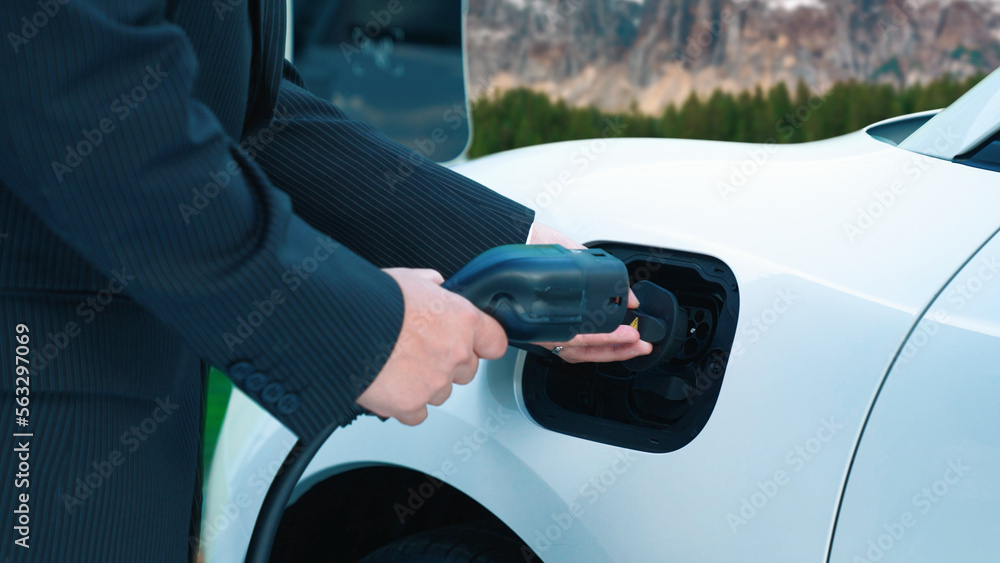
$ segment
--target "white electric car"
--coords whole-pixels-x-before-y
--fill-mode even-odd
[[[835,139],[788,146],[654,139],[600,139],[535,146],[458,164],[454,169],[537,210],[539,219],[624,259],[634,280],[648,279],[674,292],[691,315],[690,337],[675,356],[643,371],[614,364],[571,364],[511,348],[503,359],[481,363],[478,374],[416,428],[367,416],[334,433],[308,466],[276,531],[274,561],[784,562],[1000,561],[1000,208],[1000,70],[945,110],[894,118]],[[201,540],[209,563],[242,561],[264,496],[296,438],[241,392],[234,390],[212,467]]]

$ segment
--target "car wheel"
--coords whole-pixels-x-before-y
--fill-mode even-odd
[[[526,545],[510,535],[495,532],[491,530],[466,526],[451,526],[418,533],[401,539],[380,548],[362,559],[359,563],[472,563],[522,563],[533,558],[534,554]]]

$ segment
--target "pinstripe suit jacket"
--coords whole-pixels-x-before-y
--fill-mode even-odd
[[[330,422],[346,424],[363,411],[353,401],[372,380],[391,351],[401,324],[403,306],[398,286],[377,268],[391,266],[432,267],[447,275],[490,246],[524,241],[533,216],[529,210],[417,155],[309,94],[283,57],[285,5],[279,0],[5,0],[0,6],[0,234],[0,356],[4,421],[2,554],[14,561],[177,561],[189,558],[190,532],[200,513],[198,464],[203,396],[202,361],[224,368],[234,382],[300,437],[308,440]],[[14,380],[16,340],[24,329],[29,337],[30,382]],[[28,549],[16,545],[17,507],[28,504]],[[29,389],[27,427],[14,426],[13,414],[25,383]],[[16,448],[27,449],[27,483],[11,486],[21,463]]]

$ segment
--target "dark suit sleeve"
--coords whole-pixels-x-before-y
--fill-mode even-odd
[[[291,64],[286,61],[274,119],[260,130],[248,133],[243,145],[276,185],[290,195],[297,213],[315,227],[334,237],[376,265],[434,268],[448,276],[478,254],[500,244],[524,243],[535,213],[530,210],[384,136],[369,124],[349,119],[340,109],[308,92]]]
[[[346,423],[362,411],[353,401],[377,373],[392,349],[401,325],[403,306],[399,288],[389,276],[293,214],[288,197],[274,187],[256,165],[241,155],[212,112],[190,95],[197,62],[183,30],[164,21],[164,0],[117,2],[75,0],[60,6],[60,12],[25,42],[0,48],[3,85],[0,90],[0,180],[48,226],[102,272],[136,276],[125,292],[183,337],[204,360],[226,368],[239,385],[294,432],[307,440],[331,422]],[[38,11],[37,2],[25,0],[0,3],[0,30],[20,29],[22,17]],[[208,187],[215,180],[222,189]]]

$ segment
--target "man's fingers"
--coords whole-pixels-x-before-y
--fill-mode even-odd
[[[438,271],[431,269],[386,268],[382,271],[393,277],[398,283],[402,283],[401,280],[419,280],[429,282],[436,285],[442,285],[444,282],[444,278]]]
[[[496,359],[502,357],[506,352],[508,341],[503,328],[496,320],[484,313],[479,312],[480,321],[475,331],[474,338],[474,351],[477,357],[487,359]]]
[[[636,329],[626,325],[620,325],[612,333],[582,334],[578,335],[567,344],[571,346],[597,346],[634,343],[640,341],[640,334]]]
[[[458,368],[455,372],[452,380],[454,384],[461,385],[466,385],[472,381],[478,369],[479,361],[479,357],[473,356],[468,362]]]
[[[442,389],[430,398],[428,404],[436,406],[442,405],[450,396],[452,392],[452,385],[448,385]]]
[[[557,244],[569,249],[581,249],[586,247],[557,230],[542,223],[534,222],[531,229],[531,234],[527,244]]]
[[[631,289],[628,290],[627,308],[634,309],[638,308],[640,303],[637,297]]]
[[[414,271],[418,276],[427,280],[437,285],[440,285],[444,283],[444,279],[442,275],[435,270],[431,269],[418,269]]]
[[[416,411],[398,414],[394,417],[403,424],[410,426],[416,426],[425,420],[428,416],[428,412],[425,405]]]
[[[636,343],[604,346],[565,347],[560,353],[560,357],[569,363],[599,362],[604,363],[608,362],[621,361],[648,354],[652,351],[652,346],[649,342],[640,341]]]
[[[388,268],[383,270],[386,273],[394,277],[403,274],[411,275],[416,278],[422,279],[438,285],[443,284],[444,280],[443,276],[435,270],[431,269],[418,269],[396,268]]]
[[[536,344],[550,348],[559,345],[568,347],[601,346],[634,343],[640,341],[640,336],[637,330],[627,325],[619,325],[614,332],[608,333],[582,334],[578,335],[568,342],[540,342]]]

